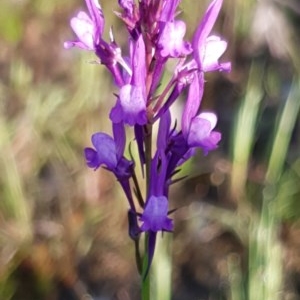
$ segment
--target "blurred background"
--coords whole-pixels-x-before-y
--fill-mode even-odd
[[[63,49],[63,42],[74,38],[68,21],[81,8],[85,9],[84,0],[1,0],[0,9],[0,300],[139,299],[139,277],[135,266],[134,247],[127,234],[127,203],[116,181],[111,174],[101,168],[96,172],[86,167],[82,152],[84,147],[90,145],[90,135],[97,131],[111,132],[108,114],[115,101],[115,90],[105,68],[92,62],[96,59],[92,53]],[[171,192],[171,207],[181,207],[174,215],[176,229],[173,236],[166,234],[158,246],[153,269],[158,279],[153,285],[154,299],[174,299],[291,300],[300,299],[300,196],[299,82],[300,62],[299,56],[300,6],[299,0],[224,0],[224,4],[214,31],[228,41],[228,50],[221,60],[232,62],[232,72],[228,74],[207,74],[203,108],[217,111],[219,118],[218,128],[224,136],[219,149],[205,157],[200,153],[189,163],[184,166],[181,174],[190,174],[189,178],[173,186]],[[180,6],[182,10],[180,17],[188,23],[187,38],[191,37],[209,2],[183,0]],[[112,11],[118,9],[116,1],[102,0],[102,5],[106,19],[105,38],[112,24],[119,45],[125,44],[124,31]],[[172,282],[167,280],[172,271]]]

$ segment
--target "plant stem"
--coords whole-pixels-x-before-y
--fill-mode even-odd
[[[145,233],[145,247],[143,260],[143,264],[142,281],[142,300],[150,300],[150,275],[148,272],[147,276],[145,276],[148,266],[148,251],[147,253],[149,238],[149,234],[147,233]]]
[[[145,139],[145,148],[146,170],[146,199],[148,198],[150,190],[151,169],[152,149],[152,124],[148,124],[145,129],[146,130]],[[149,254],[148,251],[149,235],[146,231],[145,236],[145,240],[144,255],[143,260],[142,283],[142,300],[150,300],[150,276],[149,272],[147,275],[148,269]]]

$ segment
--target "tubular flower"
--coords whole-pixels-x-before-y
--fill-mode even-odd
[[[198,115],[191,120],[191,122],[187,138],[187,142],[190,147],[198,147],[202,149],[205,155],[207,155],[209,151],[216,149],[218,144],[221,139],[221,133],[212,130],[215,128],[217,121],[217,117],[214,113],[208,112],[203,112]]]
[[[214,113],[208,112],[203,112],[196,116],[198,110],[201,103],[202,95],[203,97],[204,82],[203,73],[196,73],[194,78],[190,86],[187,100],[182,117],[182,132],[189,147],[198,147],[202,149],[204,154],[207,155],[209,151],[216,149],[219,141],[221,140],[221,135],[218,131],[213,131],[217,123],[217,117]]]
[[[179,21],[175,21],[165,22],[163,30],[158,41],[157,48],[162,58],[163,57],[173,57],[186,56],[192,52],[191,46],[188,42],[182,41],[186,31],[186,26],[183,21],[177,20]]]
[[[192,45],[193,51],[193,55],[199,69],[204,72],[212,71],[216,71],[216,70],[228,72],[231,70],[231,66],[230,62],[223,63],[219,63],[218,60],[225,51],[227,47],[227,42],[223,40],[217,36],[209,36],[210,33],[215,23],[221,8],[223,0],[213,0],[209,6],[193,37]]]
[[[144,223],[141,227],[141,231],[149,231],[153,232],[164,231],[172,231],[173,227],[172,220],[167,217],[168,213],[168,199],[164,196],[152,196],[148,200],[145,207],[144,211],[140,219]]]
[[[133,45],[133,50],[131,55],[132,73],[130,83],[122,86],[115,107],[111,111],[110,116],[111,120],[115,123],[123,122],[128,125],[132,126],[136,124],[143,125],[147,123],[146,108],[146,95],[145,78],[146,74],[145,59],[145,47],[143,39],[141,35],[140,35],[137,41],[131,41]]]
[[[118,157],[117,151],[116,144],[115,140],[106,133],[99,132],[92,135],[92,143],[95,148],[85,148],[84,152],[86,160],[87,166],[94,169],[94,170],[98,169],[101,165],[105,165],[108,170],[114,173],[119,180],[131,177],[132,173],[132,169],[133,163],[122,156],[123,157]]]
[[[136,211],[134,203],[132,196],[129,180],[133,173],[134,163],[128,160],[124,157],[125,139],[125,132],[123,124],[113,124],[113,128],[114,138],[105,133],[100,132],[93,134],[91,139],[93,144],[94,148],[85,148],[84,153],[86,160],[87,166],[96,170],[102,165],[106,166],[106,169],[112,172],[121,184],[130,206],[130,210],[135,213]]]
[[[151,167],[151,180],[150,187],[149,196],[145,204],[145,208],[139,220],[144,223],[140,226],[141,231],[148,232],[149,236],[148,247],[147,251],[148,255],[148,265],[146,270],[143,276],[146,277],[151,265],[154,254],[156,242],[156,236],[158,231],[166,231],[171,232],[173,229],[173,222],[168,216],[168,207],[166,174],[167,170],[167,161],[165,155],[158,150],[155,156],[152,160]]]
[[[88,50],[95,50],[100,41],[101,37],[103,33],[104,23],[104,19],[102,9],[100,5],[97,0],[86,0],[86,4],[89,12],[89,16],[85,11],[79,11],[77,15],[71,19],[70,23],[71,27],[76,35],[77,35],[77,39],[73,41],[68,41],[64,43],[64,47],[67,49],[74,47],[77,47]]]

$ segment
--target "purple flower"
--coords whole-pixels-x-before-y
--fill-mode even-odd
[[[108,170],[114,173],[119,180],[125,178],[131,177],[133,164],[132,162],[123,157],[118,157],[117,153],[116,144],[113,138],[108,135],[109,134],[99,132],[94,134],[93,134],[91,139],[92,143],[95,148],[85,148],[84,152],[86,160],[88,167],[93,168],[94,170],[98,169],[101,165],[105,165]]]
[[[183,41],[184,36],[186,31],[186,26],[183,21],[177,20],[179,21],[174,21],[166,22],[163,29],[157,44],[157,48],[159,52],[161,57],[174,57],[185,56],[191,53],[192,49],[190,43]]]
[[[186,104],[184,110],[182,118],[182,132],[189,147],[198,147],[202,149],[205,155],[207,155],[209,151],[216,149],[219,141],[221,140],[221,133],[212,130],[215,128],[217,121],[217,117],[214,113],[206,112],[201,113],[197,116],[196,116],[202,99],[204,86],[204,82],[203,73],[195,73],[195,76],[190,86]]]
[[[221,139],[221,133],[212,130],[215,128],[217,122],[217,118],[215,114],[210,112],[203,112],[198,115],[191,120],[190,126],[187,138],[187,142],[190,147],[200,147],[203,151],[206,156],[209,151],[216,149],[218,144]]]
[[[120,93],[115,106],[111,111],[110,116],[111,120],[115,123],[123,122],[128,125],[132,126],[136,124],[143,125],[147,123],[146,109],[145,96],[142,88],[138,86],[130,85],[132,84],[127,84],[120,89]]]
[[[212,0],[190,43],[184,40],[186,25],[182,20],[175,20],[177,8],[181,0],[117,0],[123,12],[115,12],[127,29],[129,57],[123,58],[121,49],[115,40],[111,29],[109,33],[110,40],[106,42],[102,37],[104,29],[104,19],[101,7],[97,0],[85,0],[88,12],[80,11],[71,19],[70,24],[76,36],[76,40],[64,42],[64,48],[78,47],[82,49],[93,51],[100,61],[111,73],[118,89],[116,102],[109,115],[113,128],[113,136],[99,131],[91,136],[92,147],[85,148],[84,153],[87,166],[95,170],[101,166],[113,173],[121,185],[129,203],[128,217],[129,235],[135,242],[136,247],[137,261],[141,262],[138,251],[140,233],[146,233],[147,242],[145,252],[147,256],[147,264],[143,269],[143,279],[147,276],[153,259],[158,232],[173,232],[173,220],[168,216],[175,210],[169,210],[169,186],[180,179],[174,177],[179,171],[181,164],[190,158],[197,148],[201,148],[205,155],[210,151],[216,149],[221,138],[221,134],[215,130],[218,116],[211,112],[199,112],[204,90],[204,80],[205,72],[214,71],[229,71],[231,67],[230,62],[220,63],[219,59],[227,48],[227,42],[211,32],[221,8],[223,0]],[[148,184],[145,197],[140,188],[130,147],[131,161],[124,156],[126,142],[125,125],[133,126],[143,177]],[[181,129],[177,130],[176,124],[172,127],[170,107],[188,88],[188,94],[181,121]],[[169,58],[179,58],[172,77],[163,89],[158,89]],[[155,155],[151,154],[152,147],[148,139],[152,138],[152,126],[159,118],[159,123]],[[134,202],[132,190],[137,197]],[[136,210],[137,202],[141,209]]]
[[[145,45],[141,34],[137,40],[138,41],[131,41],[132,47],[131,60],[132,70],[132,74],[131,79],[129,84],[126,84],[121,87],[117,102],[114,108],[112,108],[110,115],[111,120],[115,123],[123,122],[128,125],[132,126],[136,124],[143,125],[147,123],[146,104],[146,89],[145,84],[146,76]]]
[[[136,212],[135,206],[132,195],[129,180],[132,176],[134,167],[134,163],[128,160],[124,157],[125,139],[125,132],[123,124],[113,124],[114,139],[110,136],[104,133],[99,132],[94,134],[91,139],[93,144],[94,148],[85,148],[84,153],[88,167],[92,168],[95,170],[99,168],[102,164],[107,167],[105,168],[114,173],[115,176],[121,184],[130,206],[130,210],[134,213]]]
[[[167,217],[168,213],[168,199],[164,196],[152,196],[148,200],[145,207],[144,211],[140,219],[143,223],[141,227],[141,231],[150,231],[154,232],[163,231],[172,231],[173,227],[172,220]]]
[[[140,227],[141,231],[148,232],[148,236],[149,236],[147,253],[148,255],[148,265],[143,277],[146,277],[150,268],[154,254],[156,242],[156,236],[158,231],[164,231],[171,232],[173,229],[173,222],[168,216],[168,201],[167,197],[168,191],[166,174],[167,170],[167,160],[164,153],[158,149],[156,154],[151,163],[151,178],[148,198],[145,204],[145,207],[140,219],[143,223]]]
[[[85,156],[87,163],[88,167],[93,168],[94,170],[98,169],[101,165],[105,164],[108,170],[113,171],[116,169],[117,165],[116,147],[115,142],[112,137],[105,133],[98,132],[98,133],[93,134],[91,139],[93,145],[96,149],[90,148],[85,148]]]
[[[152,160],[151,169],[151,179],[148,199],[145,204],[145,208],[143,213],[140,219],[143,223],[141,227],[141,231],[150,231],[154,232],[163,231],[172,231],[173,227],[172,220],[168,216],[168,201],[167,197],[168,191],[166,176],[167,166],[167,160],[164,153],[158,150],[155,156]]]
[[[213,71],[217,70],[229,72],[231,70],[231,66],[230,62],[223,63],[219,63],[218,60],[225,51],[227,47],[227,42],[222,40],[217,36],[209,36],[210,33],[215,23],[221,8],[223,0],[213,0],[209,6],[194,35],[192,43],[193,53],[194,58],[198,66],[199,70],[206,72],[209,71]]]
[[[71,19],[70,24],[74,32],[77,36],[77,39],[73,41],[68,41],[64,43],[64,48],[68,49],[72,47],[77,47],[88,50],[95,50],[97,44],[99,44],[101,37],[103,33],[104,23],[104,19],[101,7],[97,0],[86,0],[86,3],[90,16],[84,11],[79,11],[77,15]]]
[[[133,168],[133,162],[128,160],[123,156],[125,144],[125,133],[122,124],[115,124],[113,129],[114,131],[114,140],[112,137],[105,133],[100,132],[93,134],[91,139],[93,144],[94,148],[85,148],[84,152],[86,160],[88,167],[93,168],[94,170],[98,169],[101,165],[105,165],[108,170],[114,173],[119,181],[130,178],[132,174]]]
[[[175,15],[176,9],[180,1],[181,0],[175,0],[171,1],[166,1],[160,6],[162,6],[159,19],[159,29],[160,33],[156,46],[159,53],[162,58],[169,57],[180,57],[188,55],[192,52],[192,48],[189,42],[185,42],[183,39],[186,31],[186,25],[182,20],[175,21]]]

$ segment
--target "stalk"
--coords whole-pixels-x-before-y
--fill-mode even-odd
[[[145,235],[143,263],[142,278],[142,300],[150,300],[150,274],[149,274],[145,277],[146,272],[147,272],[149,256],[148,250],[149,236],[149,235],[146,231]],[[147,198],[149,194],[150,188],[151,165],[152,147],[152,124],[146,125],[145,146],[146,169],[146,184]]]

